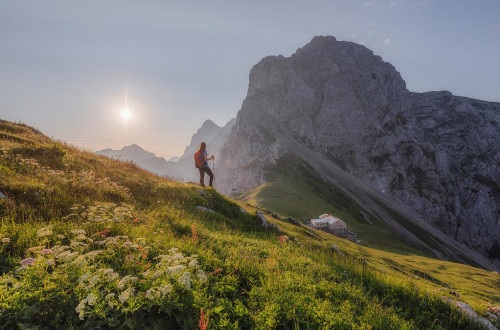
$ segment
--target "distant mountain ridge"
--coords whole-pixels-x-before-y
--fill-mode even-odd
[[[193,154],[198,150],[201,142],[206,142],[208,151],[210,155],[215,155],[217,160],[220,150],[226,141],[229,134],[235,122],[234,117],[221,128],[210,120],[206,120],[198,130],[193,135],[190,143],[185,149],[184,153],[179,157],[173,157],[167,161],[163,157],[159,157],[135,144],[130,145],[118,150],[114,150],[109,148],[101,150],[95,152],[95,154],[101,155],[120,160],[132,161],[140,167],[158,175],[165,176],[186,181],[198,181],[200,175],[194,166]]]
[[[136,144],[131,144],[133,145],[126,146],[118,150],[114,150],[110,148],[105,149],[94,152],[96,154],[120,160],[129,161],[133,162],[140,167],[145,169],[153,173],[160,175],[166,175],[165,169],[169,167],[169,162],[162,157],[157,157],[154,153],[147,151]]]
[[[113,158],[117,159],[133,161],[135,162],[141,160],[152,158],[156,158],[157,157],[154,153],[147,151],[136,144],[131,144],[133,145],[126,146],[119,150],[114,150],[110,148],[105,149],[94,152],[100,155],[104,155]]]

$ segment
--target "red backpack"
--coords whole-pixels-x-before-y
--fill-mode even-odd
[[[195,163],[195,167],[198,168],[202,168],[204,167],[206,162],[205,161],[203,155],[204,154],[200,151],[197,151],[194,155]]]

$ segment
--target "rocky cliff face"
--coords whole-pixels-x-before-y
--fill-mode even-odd
[[[299,144],[341,167],[346,172],[404,206],[408,211],[440,229],[453,238],[486,255],[500,237],[500,104],[454,96],[448,92],[413,93],[407,90],[404,81],[394,67],[363,46],[348,42],[337,41],[332,37],[317,37],[290,57],[274,56],[265,58],[251,70],[248,92],[219,161],[219,188],[223,191],[234,185],[246,191],[265,182],[265,168],[287,152],[295,153]]]
[[[227,140],[229,134],[235,123],[235,119],[233,118],[222,127],[219,127],[210,120],[206,120],[201,127],[193,136],[190,143],[186,148],[185,151],[178,161],[174,162],[169,162],[169,166],[165,169],[165,174],[174,178],[179,178],[185,181],[199,182],[199,172],[194,165],[194,154],[199,148],[201,142],[206,142],[209,156],[214,155],[218,160],[221,148]]]
[[[191,159],[196,151],[198,150],[201,142],[208,142],[214,138],[219,132],[222,129],[212,121],[207,119],[192,137],[190,143],[186,148],[184,152],[180,157],[180,160],[187,158]]]
[[[178,161],[188,158],[192,162],[194,153],[198,150],[201,142],[205,142],[207,145],[207,150],[210,155],[214,155],[218,156],[219,151],[227,140],[229,134],[231,130],[235,123],[235,119],[233,118],[222,127],[218,126],[210,120],[206,120],[201,127],[192,137],[190,144],[186,147],[185,151]]]

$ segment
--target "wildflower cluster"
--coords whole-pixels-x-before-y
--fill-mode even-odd
[[[281,236],[277,236],[277,240],[278,240],[280,244],[283,244],[287,242],[288,240],[289,242],[289,237],[286,235],[279,235]]]
[[[12,152],[4,148],[0,154],[0,163],[4,164],[15,171],[15,175],[13,175],[8,179],[14,183],[19,180],[22,180],[23,176],[27,175],[46,186],[59,187],[61,190],[72,191],[77,197],[80,193],[88,195],[91,191],[95,196],[99,194],[116,196],[122,200],[130,199],[131,196],[128,188],[122,186],[107,177],[97,178],[94,172],[82,170],[80,171],[70,170],[64,166],[61,168],[53,168],[41,165],[35,158],[24,158],[22,154]],[[45,198],[44,194],[50,193],[50,191],[43,192],[41,189],[37,194],[40,199]]]
[[[52,227],[50,226],[46,227],[44,227],[40,228],[37,232],[37,236],[40,237],[42,237],[51,236],[53,232],[52,231]]]
[[[10,167],[15,168],[18,173],[35,173],[34,170],[48,172],[46,171],[50,171],[50,167],[42,166],[35,158],[24,158],[22,154],[16,153],[12,153],[8,148],[2,147],[0,155],[0,161]]]
[[[120,276],[118,272],[111,268],[90,269],[78,279],[78,286],[79,296],[83,298],[74,310],[79,314],[80,320],[89,315],[96,314],[103,310],[112,311],[134,311],[142,307],[160,306],[175,295],[180,296],[186,295],[186,291],[191,290],[193,285],[197,285],[207,280],[207,276],[203,270],[199,269],[196,255],[186,257],[175,248],[171,248],[169,254],[157,256],[151,263],[145,266],[146,270],[132,274]],[[119,243],[122,248],[140,251],[149,247],[123,240],[124,236],[106,238],[105,248],[116,248]]]
[[[291,238],[289,236],[285,235],[280,235],[276,237],[278,242],[282,245],[287,244],[285,243],[293,244],[302,245],[302,243],[297,237]]]
[[[128,205],[119,206],[115,203],[102,203],[91,206],[85,206],[77,204],[70,208],[71,213],[63,218],[63,220],[75,220],[83,224],[96,223],[107,223],[120,222],[134,219],[134,216],[132,207]]]
[[[20,261],[20,267],[14,272],[0,277],[0,290],[6,298],[3,304],[22,305],[15,299],[21,299],[19,295],[13,294],[17,290],[41,290],[42,294],[47,288],[43,283],[52,282],[61,284],[58,289],[62,293],[71,292],[76,299],[74,309],[80,320],[93,316],[100,317],[130,312],[143,308],[165,308],[165,301],[176,301],[181,302],[189,297],[194,286],[198,286],[207,280],[207,276],[200,266],[196,255],[185,256],[176,248],[171,248],[168,253],[154,257],[150,257],[151,248],[144,239],[131,240],[128,236],[122,235],[106,237],[109,231],[100,232],[90,237],[84,229],[73,229],[69,235],[70,243],[66,245],[56,245],[51,248],[37,247],[31,248],[28,253],[34,255]],[[45,227],[38,230],[39,237],[52,234],[50,227]]]

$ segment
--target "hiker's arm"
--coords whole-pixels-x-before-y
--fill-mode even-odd
[[[214,159],[214,155],[211,156],[211,157],[207,159],[207,161],[210,160]]]

